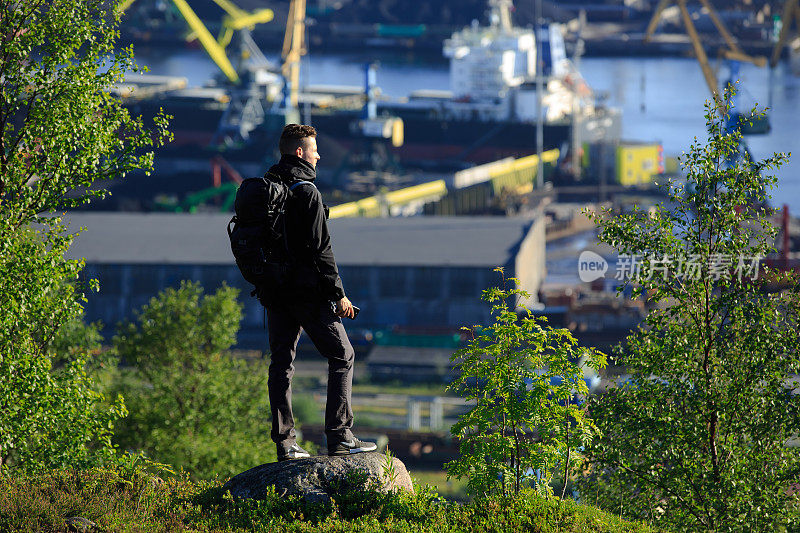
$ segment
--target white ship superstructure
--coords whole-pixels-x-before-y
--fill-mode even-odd
[[[514,27],[510,21],[511,0],[491,0],[490,26],[480,26],[477,22],[455,33],[444,44],[444,55],[450,59],[450,71],[451,99],[447,106],[447,113],[454,118],[476,118],[484,120],[511,120],[528,122],[537,120],[536,63],[536,34],[533,29]],[[566,55],[561,25],[550,24],[539,29],[544,74],[542,104],[545,121],[550,123],[568,120],[575,109],[586,115],[593,114],[593,94]]]

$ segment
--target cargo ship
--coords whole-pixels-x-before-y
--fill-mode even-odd
[[[449,59],[450,91],[418,90],[401,99],[380,98],[373,70],[368,70],[363,88],[308,86],[297,98],[320,133],[318,144],[327,157],[322,159],[318,177],[322,185],[340,186],[342,171],[384,164],[397,173],[436,169],[455,170],[508,157],[520,157],[537,152],[537,124],[542,116],[542,149],[562,148],[574,144],[614,142],[621,136],[620,111],[600,105],[566,52],[561,25],[547,24],[536,31],[511,25],[512,0],[490,0],[489,24],[481,25],[476,22],[456,32],[443,43],[443,54]],[[213,178],[209,159],[222,157],[239,175],[258,175],[276,156],[274,149],[281,127],[288,121],[300,121],[300,114],[286,108],[286,93],[282,78],[267,68],[243,74],[243,82],[236,90],[224,86],[145,91],[136,79],[126,81],[148,98],[128,98],[126,106],[134,113],[152,117],[161,108],[174,117],[170,125],[176,140],[157,154],[155,176],[148,179],[162,193],[179,194],[219,184],[219,170]],[[143,176],[116,194],[152,189],[142,185]],[[541,79],[536,76],[537,37],[541,56]]]
[[[520,157],[536,152],[536,128],[540,113],[537,90],[539,84],[542,91],[541,110],[544,132],[542,149],[562,148],[578,138],[581,143],[613,142],[620,137],[620,116],[618,111],[598,105],[595,95],[566,53],[561,24],[550,24],[542,27],[536,32],[511,25],[511,0],[491,0],[490,22],[486,27],[475,23],[455,33],[444,42],[443,53],[449,59],[450,91],[418,90],[401,100],[377,101],[375,105],[377,117],[396,117],[403,121],[404,144],[392,150],[407,164],[423,164],[427,161],[441,160],[453,163],[481,164],[507,157]],[[358,117],[341,121],[342,114],[319,109],[311,115],[316,125],[340,139],[359,129],[352,125]],[[542,54],[542,83],[537,84],[536,73],[537,37]]]

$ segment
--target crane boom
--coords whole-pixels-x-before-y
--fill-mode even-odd
[[[701,4],[706,8],[711,19],[718,31],[722,36],[730,50],[744,54],[735,38],[732,36],[712,5],[710,4],[708,0],[700,0]]]
[[[172,0],[192,30],[197,35],[198,39],[212,59],[232,83],[239,83],[239,77],[235,69],[228,58],[223,47],[217,42],[208,30],[205,25],[188,4],[186,0]]]
[[[243,10],[238,7],[229,0],[214,0],[215,3],[227,13],[223,18],[220,36],[217,40],[219,45],[224,48],[229,44],[233,36],[234,31],[241,30],[246,28],[253,29],[256,24],[269,22],[273,20],[274,14],[272,10],[268,9],[261,9],[252,13]]]
[[[230,41],[234,31],[253,27],[257,24],[269,22],[275,17],[273,11],[269,9],[261,9],[252,13],[239,8],[230,0],[212,0],[227,13],[222,22],[223,32],[218,41],[214,38],[186,0],[171,0],[178,10],[210,57],[230,81],[234,83],[239,83],[240,77],[228,58],[225,48]],[[126,11],[135,0],[122,0],[116,8],[121,12]]]
[[[239,8],[229,0],[212,0],[230,16],[234,18],[237,18],[249,15],[249,13]]]
[[[702,71],[706,82],[714,98],[718,105],[720,104],[718,82],[716,77],[710,64],[704,48],[687,8],[685,0],[679,0],[678,3],[683,21]]]
[[[648,25],[644,38],[644,42],[648,42],[657,28],[661,15],[663,11],[667,6],[669,4],[669,0],[659,0],[659,2]]]
[[[300,59],[306,52],[304,43],[306,0],[291,0],[283,44],[282,55],[283,62],[282,69],[282,74],[288,81],[290,85],[289,99],[291,108],[296,110],[298,102]]]
[[[706,82],[718,106],[721,104],[719,96],[719,87],[717,78],[711,66],[700,36],[689,13],[686,0],[660,0],[648,25],[644,40],[649,41],[656,29],[664,9],[673,3],[677,4],[683,23]],[[750,56],[742,50],[737,41],[729,31],[709,0],[700,0],[700,2],[707,11],[714,25],[727,45],[727,49],[721,50],[720,55],[730,60],[748,62],[760,67],[765,66],[767,61],[765,57],[759,56]],[[787,0],[787,3],[797,4],[798,0]]]

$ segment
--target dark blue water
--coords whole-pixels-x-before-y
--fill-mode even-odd
[[[689,147],[694,137],[705,138],[703,105],[709,94],[699,67],[693,59],[677,58],[584,58],[579,66],[588,83],[598,92],[608,94],[608,103],[623,109],[623,135],[626,140],[662,142],[666,155],[679,155]],[[776,69],[771,84],[769,70],[743,64],[740,73],[740,106],[748,109],[757,104],[764,106],[771,102],[772,131],[769,135],[748,137],[747,142],[754,156],[760,159],[774,152],[794,152],[794,158],[777,172],[779,184],[773,195],[773,205],[788,204],[794,214],[800,213],[800,77],[793,76],[783,65]],[[393,55],[382,57],[377,78],[383,93],[392,97],[401,97],[417,89],[449,89],[448,65],[444,62],[427,62],[408,56]],[[139,63],[149,65],[153,74],[181,75],[188,78],[191,85],[202,85],[218,72],[217,68],[202,50],[157,51],[140,49],[137,53]],[[363,85],[363,62],[377,57],[344,55],[332,56],[316,55],[306,58],[302,71],[305,84]],[[720,79],[727,79],[724,67],[719,72]],[[266,54],[269,59],[278,62],[277,55]]]

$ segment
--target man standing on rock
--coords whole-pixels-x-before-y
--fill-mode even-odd
[[[290,255],[294,265],[289,281],[277,299],[266,306],[271,357],[268,382],[272,418],[271,439],[277,444],[278,460],[305,458],[311,456],[297,444],[291,401],[291,382],[294,371],[293,363],[300,334],[304,330],[322,355],[328,359],[328,383],[325,426],[329,455],[340,456],[376,450],[376,445],[356,439],[351,431],[353,420],[351,400],[354,352],[340,318],[355,318],[355,310],[345,294],[333,254],[326,220],[328,211],[314,182],[316,175],[316,164],[320,158],[317,150],[316,129],[307,125],[289,124],[283,129],[279,143],[281,160],[269,169],[266,177],[280,180],[292,189],[285,207],[286,236]]]

